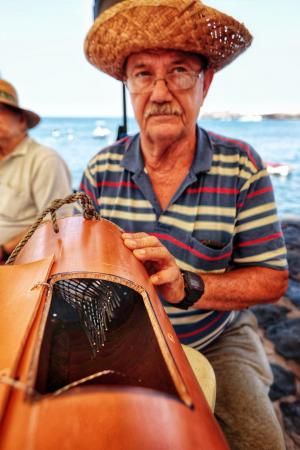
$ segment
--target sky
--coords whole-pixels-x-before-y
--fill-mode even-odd
[[[0,73],[2,77],[13,83],[18,90],[21,106],[33,110],[43,116],[98,117],[118,117],[122,115],[121,84],[97,70],[86,61],[83,51],[84,38],[93,21],[92,10],[93,0],[0,0]],[[206,0],[205,3],[223,11],[244,22],[254,37],[253,44],[246,52],[230,65],[216,74],[203,108],[204,113],[229,111],[244,114],[283,113],[300,113],[300,0]],[[129,106],[129,116],[133,112]]]

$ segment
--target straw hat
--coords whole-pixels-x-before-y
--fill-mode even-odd
[[[10,106],[19,111],[23,112],[25,118],[27,123],[28,128],[32,128],[38,124],[41,118],[35,113],[29,110],[24,109],[19,106],[19,102],[17,93],[14,87],[8,82],[4,80],[0,79],[0,103]]]
[[[102,71],[117,79],[122,80],[125,61],[130,54],[152,49],[172,49],[201,54],[207,58],[209,67],[217,71],[226,66],[250,46],[252,40],[252,36],[244,25],[233,18],[217,10],[207,6],[199,0],[119,0],[116,4],[102,12],[95,21],[88,34],[85,41],[85,54],[90,63]]]

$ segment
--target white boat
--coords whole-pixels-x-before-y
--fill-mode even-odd
[[[281,176],[288,176],[291,172],[294,169],[288,164],[284,163],[266,162],[266,167],[269,174]]]
[[[94,129],[92,133],[93,138],[99,138],[101,139],[107,137],[111,134],[111,131],[106,127],[102,125],[104,125],[102,121],[98,121],[96,122],[96,126]]]
[[[54,128],[51,133],[51,136],[55,138],[65,138],[70,141],[74,139],[74,132],[72,128],[64,129]]]
[[[61,136],[61,131],[59,129],[55,128],[56,129],[53,129],[51,133],[52,137],[53,137],[57,138]]]

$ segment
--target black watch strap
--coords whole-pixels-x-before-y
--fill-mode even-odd
[[[200,299],[204,292],[204,282],[200,275],[193,272],[187,271],[181,271],[184,280],[185,294],[185,298],[178,303],[168,303],[177,308],[186,310],[193,305]]]

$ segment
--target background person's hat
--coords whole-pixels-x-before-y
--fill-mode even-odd
[[[0,78],[0,103],[7,105],[17,110],[23,112],[25,118],[27,123],[28,128],[32,128],[37,125],[40,121],[40,117],[35,113],[29,110],[20,107],[17,93],[14,87],[8,82]]]
[[[172,49],[201,54],[207,58],[208,66],[217,71],[226,66],[251,45],[252,37],[246,27],[232,17],[205,5],[199,0],[126,0],[118,2],[100,14],[89,31],[85,41],[85,54],[90,63],[102,71],[121,81],[123,77],[124,63],[130,54],[152,49]]]

